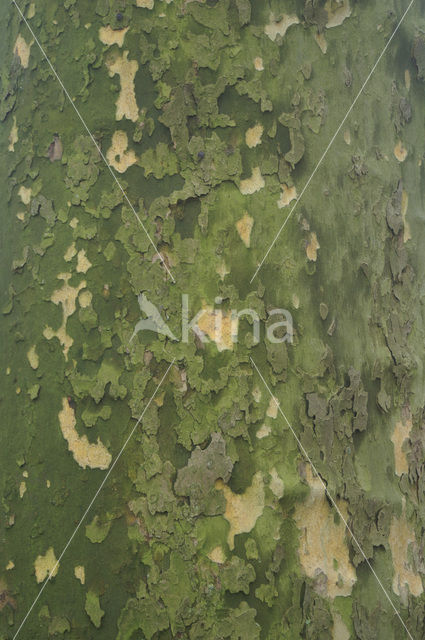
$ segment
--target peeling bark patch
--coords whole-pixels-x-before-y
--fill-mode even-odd
[[[306,466],[307,480],[310,487],[310,495],[304,503],[296,507],[294,519],[301,532],[299,555],[301,564],[306,574],[313,579],[323,572],[327,579],[326,589],[328,596],[332,598],[349,595],[356,580],[355,570],[349,559],[348,547],[345,540],[346,528],[342,520],[336,523],[334,517],[334,512],[330,507],[326,499],[325,491],[321,482],[318,478],[313,478],[311,468]],[[346,518],[346,506],[341,501],[338,507]]]
[[[306,254],[308,259],[315,262],[317,259],[317,251],[320,247],[320,245],[317,239],[316,233],[313,232],[309,234],[309,239],[306,246]]]
[[[120,173],[124,173],[128,168],[137,162],[137,157],[133,150],[127,151],[128,147],[128,139],[127,134],[123,131],[120,130],[113,133],[111,145],[107,152],[107,160],[110,165]]]
[[[38,555],[34,563],[35,572],[37,583],[42,583],[51,573],[52,577],[56,576],[59,568],[59,564],[55,567],[57,561],[53,547],[50,547],[44,555]]]
[[[120,76],[121,91],[116,103],[116,121],[123,119],[124,117],[134,122],[138,119],[138,109],[135,96],[134,78],[139,66],[136,60],[128,60],[128,51],[124,51],[122,55],[117,57],[112,61],[107,64],[110,77],[112,77],[116,74]]]
[[[395,471],[398,476],[400,476],[404,473],[408,473],[408,462],[406,454],[403,450],[403,444],[409,437],[412,426],[412,420],[408,419],[404,424],[402,421],[397,422],[393,433],[391,439],[394,445]]]
[[[324,55],[327,51],[327,43],[325,37],[323,33],[317,33],[313,35],[316,42]]]
[[[21,65],[24,69],[28,68],[30,52],[31,47],[33,42],[27,44],[23,37],[19,34],[15,43],[14,49],[14,53],[19,57]]]
[[[68,352],[73,343],[73,339],[66,333],[67,319],[75,312],[76,306],[76,299],[80,290],[86,287],[86,282],[82,281],[77,287],[73,287],[68,284],[68,280],[72,277],[70,273],[63,273],[56,276],[64,281],[63,286],[59,289],[54,291],[51,297],[51,301],[57,305],[61,304],[63,311],[63,320],[61,326],[56,332],[48,325],[43,332],[44,337],[49,340],[56,336],[63,348],[63,352],[66,360],[68,359]]]
[[[286,33],[289,27],[295,24],[299,24],[299,18],[295,15],[285,15],[278,21],[274,20],[273,14],[271,15],[269,24],[265,28],[265,34],[274,42],[278,36],[283,37]]]
[[[54,136],[54,141],[50,144],[47,155],[52,163],[61,159],[63,154],[63,148],[61,140],[58,136]]]
[[[406,158],[408,153],[406,149],[401,141],[399,141],[394,148],[394,154],[398,161],[400,162],[404,162]]]
[[[407,602],[406,585],[412,595],[417,597],[423,592],[423,588],[421,578],[412,568],[408,558],[408,549],[410,544],[416,544],[415,535],[413,530],[409,525],[406,519],[405,510],[405,505],[403,502],[403,510],[400,518],[393,516],[390,529],[389,540],[393,561],[394,573],[392,587],[395,594],[403,597]]]
[[[249,148],[253,148],[260,144],[261,144],[261,138],[264,130],[262,124],[257,124],[246,131],[245,138],[246,143]]]
[[[110,454],[99,438],[95,444],[90,443],[85,435],[80,437],[76,429],[76,424],[75,413],[73,409],[69,404],[68,400],[65,396],[62,400],[62,409],[58,414],[60,426],[63,435],[68,444],[68,449],[73,455],[75,461],[83,468],[88,467],[92,469],[108,469],[112,458]]]
[[[129,27],[117,30],[112,29],[109,24],[108,26],[99,28],[99,38],[102,43],[109,46],[116,44],[120,49],[123,45],[125,36],[129,28]]]
[[[226,501],[226,508],[224,516],[230,525],[230,530],[228,536],[228,543],[231,550],[234,548],[234,541],[235,535],[242,533],[248,533],[253,529],[258,518],[262,515],[264,507],[264,486],[262,474],[260,471],[254,475],[252,483],[243,494],[235,494],[222,480],[218,480],[215,485],[216,489],[222,490]]]
[[[240,220],[236,222],[236,228],[240,237],[247,248],[251,247],[250,246],[250,238],[253,225],[253,218],[249,215],[246,211],[243,216]]]
[[[328,20],[326,26],[327,28],[331,28],[339,26],[343,23],[345,19],[351,15],[351,10],[350,5],[348,0],[343,0],[342,2],[337,0],[327,0],[327,1],[324,7],[328,15]]]
[[[251,195],[256,192],[260,190],[265,187],[265,182],[263,178],[259,167],[255,167],[252,171],[251,177],[241,181],[240,184],[240,192],[244,195]]]
[[[280,198],[277,203],[279,209],[289,205],[293,200],[297,198],[297,194],[295,186],[289,187],[285,184],[281,186],[282,190]]]

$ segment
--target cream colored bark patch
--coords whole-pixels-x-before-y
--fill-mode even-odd
[[[54,550],[51,546],[46,552],[45,555],[38,555],[34,563],[35,572],[37,583],[42,583],[50,574],[52,577],[56,576],[59,568],[59,564],[55,564],[57,563]]]
[[[112,77],[116,74],[120,76],[121,91],[116,103],[116,121],[123,119],[124,117],[134,122],[138,119],[139,112],[136,101],[134,83],[134,78],[139,66],[136,60],[128,60],[128,51],[124,51],[122,56],[118,56],[112,61],[107,64],[110,77]]]
[[[403,188],[402,195],[401,211],[403,219],[403,241],[406,242],[412,238],[410,230],[410,226],[408,221],[406,219],[407,212],[408,206],[408,195],[407,193]]]
[[[92,265],[92,264],[88,259],[86,255],[86,251],[83,249],[78,252],[77,261],[76,271],[79,273],[83,273],[85,274]]]
[[[412,426],[412,420],[408,418],[405,422],[401,421],[397,422],[393,433],[391,437],[394,447],[395,469],[396,474],[400,476],[404,473],[408,473],[408,463],[406,454],[403,450],[403,444],[409,437]]]
[[[28,68],[30,52],[33,42],[27,44],[23,37],[19,34],[15,43],[14,49],[14,53],[19,57],[22,68]]]
[[[124,39],[129,27],[117,30],[113,30],[108,24],[108,26],[99,28],[99,38],[103,44],[110,46],[115,44],[122,48]]]
[[[222,564],[224,563],[226,559],[225,555],[221,546],[217,546],[208,553],[208,558],[212,561],[218,564]]]
[[[416,543],[414,531],[409,525],[406,519],[404,497],[402,514],[400,518],[393,516],[390,529],[389,540],[392,556],[394,572],[392,587],[394,592],[399,596],[404,595],[407,587],[413,596],[418,596],[423,592],[423,588],[421,578],[412,568],[408,558],[408,554],[409,544]]]
[[[268,436],[271,432],[271,429],[269,425],[263,424],[256,433],[256,437],[259,439],[263,439],[263,438]]]
[[[107,162],[120,173],[124,173],[128,168],[137,162],[137,157],[133,150],[127,151],[128,147],[128,138],[126,132],[119,130],[114,133],[112,138],[111,145],[107,152]]]
[[[43,332],[44,337],[49,340],[56,336],[63,348],[63,352],[66,360],[68,359],[68,352],[73,343],[73,339],[66,333],[67,319],[75,312],[76,306],[76,299],[80,290],[86,287],[86,282],[82,281],[77,287],[73,287],[68,284],[68,280],[72,277],[70,273],[60,273],[57,277],[65,282],[60,289],[54,291],[51,297],[51,301],[57,305],[62,304],[63,318],[62,323],[58,330],[54,331],[50,326],[46,327]]]
[[[317,259],[317,252],[320,247],[320,245],[317,239],[316,233],[312,232],[309,236],[309,239],[306,246],[306,252],[307,258],[311,261],[316,261]]]
[[[18,130],[16,122],[16,118],[17,117],[13,116],[13,122],[11,130],[8,138],[9,142],[8,150],[12,152],[14,152],[14,147],[15,145],[18,141]]]
[[[29,350],[27,353],[27,358],[30,364],[31,368],[35,370],[38,368],[39,364],[39,357],[37,353],[36,352],[36,347],[34,344]]]
[[[254,61],[254,67],[257,71],[261,71],[264,70],[263,59],[260,57],[255,57],[253,63]]]
[[[65,253],[64,255],[64,259],[66,262],[70,262],[77,253],[75,242],[73,242],[68,248]]]
[[[21,199],[22,203],[26,205],[30,203],[32,192],[31,188],[28,188],[22,185],[19,189],[18,194]]]
[[[344,140],[347,145],[350,145],[351,143],[351,136],[349,128],[344,131]]]
[[[406,149],[401,141],[399,141],[394,148],[394,154],[398,161],[400,162],[404,162],[406,158],[408,153]]]
[[[152,10],[154,6],[154,0],[136,0],[136,5],[137,7],[146,8]]]
[[[284,15],[280,21],[276,22],[271,14],[269,23],[265,28],[265,33],[272,41],[276,40],[277,36],[284,36],[289,27],[300,22],[296,15]]]
[[[297,198],[296,186],[289,187],[285,184],[281,185],[282,190],[280,198],[277,203],[279,209],[289,205],[293,200]]]
[[[333,623],[332,636],[332,640],[350,640],[351,635],[347,627],[344,622],[339,613],[333,611]]]
[[[261,144],[261,138],[264,130],[262,124],[257,124],[246,131],[245,138],[246,143],[249,148],[253,148],[260,144]]]
[[[85,570],[84,566],[80,565],[79,565],[74,568],[74,574],[75,576],[80,582],[83,586],[85,583]]]
[[[236,334],[237,318],[232,319],[231,312],[227,313],[213,308],[209,306],[206,306],[197,323],[199,329],[211,339],[216,345],[219,351],[234,349],[233,348],[232,334]]]
[[[251,177],[241,181],[240,184],[240,192],[244,195],[250,195],[260,190],[265,186],[265,182],[261,174],[260,168],[258,167],[253,169]]]
[[[259,470],[254,476],[251,486],[246,489],[245,493],[241,494],[233,493],[231,489],[220,480],[217,480],[215,486],[217,490],[222,490],[226,501],[226,508],[224,516],[230,525],[228,537],[228,543],[231,550],[234,548],[234,536],[243,533],[249,533],[254,527],[258,518],[262,515],[264,507],[264,486],[262,474]]]
[[[276,397],[271,397],[269,403],[266,413],[267,417],[273,418],[274,420],[277,416],[279,403]]]
[[[405,76],[405,85],[407,90],[409,91],[411,86],[411,79],[410,72],[407,68],[405,71],[404,78]]]
[[[236,228],[240,237],[247,248],[251,247],[250,246],[250,241],[251,233],[253,225],[253,217],[249,216],[247,212],[245,212],[242,218],[236,222]]]
[[[64,437],[68,444],[68,448],[73,455],[75,461],[83,468],[88,467],[92,469],[108,469],[112,458],[110,454],[99,438],[95,444],[90,443],[85,435],[80,437],[76,429],[76,424],[75,413],[65,396],[62,400],[62,409],[58,414],[61,430]]]
[[[15,566],[14,562],[11,559],[6,566],[5,569],[8,571],[12,570]]]
[[[343,23],[343,21],[351,15],[351,8],[348,0],[328,0],[323,8],[327,11],[328,17],[328,21],[326,25],[327,28],[331,28],[339,26]]]
[[[327,578],[327,593],[330,598],[349,595],[356,580],[356,574],[353,566],[350,561],[348,549],[345,538],[346,528],[343,521],[335,522],[334,513],[327,501],[324,488],[319,478],[313,478],[310,466],[306,466],[307,480],[310,487],[310,495],[304,503],[297,505],[294,517],[297,526],[301,532],[299,551],[300,562],[306,574],[311,578],[315,578],[319,572],[323,572]],[[347,513],[345,503],[339,501],[338,507],[346,519]]]
[[[221,280],[224,280],[225,276],[229,274],[231,272],[230,271],[226,266],[225,262],[223,261],[217,266],[216,271],[216,273],[220,276]]]
[[[24,495],[25,494],[27,489],[26,483],[27,482],[23,481],[20,483],[19,492],[20,498],[22,499]]]
[[[279,499],[283,498],[284,492],[284,483],[278,474],[274,466],[270,471],[271,480],[269,486],[273,494]]]
[[[86,308],[90,306],[92,301],[92,293],[87,290],[83,290],[79,295],[78,300],[81,308]]]

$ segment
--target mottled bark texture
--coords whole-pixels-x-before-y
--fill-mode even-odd
[[[389,640],[408,636],[248,358],[253,357],[414,639],[424,638],[425,445],[423,284],[424,280],[425,23],[424,2],[416,1],[256,278],[250,279],[408,4],[399,0],[207,0],[18,0],[19,5],[175,278],[174,285],[13,4],[4,1],[0,8],[1,27],[2,333],[0,464],[2,511],[0,546],[0,638],[11,639],[170,362],[175,363],[18,637],[120,640],[288,639]],[[238,344],[229,343],[229,334],[205,344],[190,330],[188,343],[181,341],[181,293],[189,294],[189,318],[204,306],[202,328],[211,338],[216,317],[229,329],[229,309],[253,308],[262,319],[260,344],[254,344],[248,317],[241,321]],[[271,344],[264,334],[272,308],[286,308],[294,318],[293,343]],[[137,298],[142,293],[159,311],[177,340],[148,330],[133,332],[142,315]]]

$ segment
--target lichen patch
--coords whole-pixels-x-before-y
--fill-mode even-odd
[[[306,253],[308,260],[316,262],[317,258],[317,252],[320,247],[315,231],[309,234],[309,238],[306,245]]]
[[[394,148],[394,154],[396,158],[399,162],[404,162],[408,154],[407,149],[406,149],[401,141],[398,141]]]
[[[412,426],[412,420],[409,418],[404,421],[400,421],[396,423],[391,439],[394,446],[395,470],[396,474],[400,476],[404,473],[408,473],[408,462],[406,454],[403,449],[403,445],[409,437]]]
[[[263,178],[259,167],[255,167],[252,172],[251,177],[241,181],[240,184],[240,192],[244,195],[251,195],[256,192],[260,190],[265,186],[265,182]]]
[[[111,147],[107,151],[107,162],[120,173],[124,173],[128,168],[137,162],[137,156],[133,150],[128,150],[128,138],[125,131],[121,130],[114,132],[111,143]]]
[[[250,532],[254,527],[258,518],[262,515],[264,507],[264,484],[262,474],[259,470],[253,477],[251,486],[246,489],[245,493],[241,494],[233,493],[231,489],[220,479],[216,481],[215,488],[222,491],[226,501],[226,507],[224,515],[225,519],[229,522],[230,526],[228,537],[229,548],[234,550],[234,541],[235,535]]]
[[[349,595],[356,580],[355,570],[350,561],[348,549],[345,538],[346,528],[343,520],[335,521],[334,513],[327,501],[324,488],[319,478],[313,476],[309,464],[306,468],[307,481],[310,487],[310,494],[304,503],[297,505],[294,517],[296,523],[301,533],[299,551],[300,562],[307,576],[313,579],[321,572],[327,577],[326,587],[328,596],[332,598]],[[338,507],[345,518],[347,514],[345,503],[340,500]]]
[[[117,56],[114,60],[107,63],[108,71],[111,78],[116,74],[120,76],[121,91],[116,103],[116,121],[123,119],[124,117],[134,122],[138,119],[139,111],[137,105],[135,94],[134,79],[139,66],[136,60],[128,60],[128,51],[124,51],[122,56]]]
[[[281,195],[277,203],[279,209],[289,205],[292,201],[296,199],[297,197],[296,187],[294,186],[289,187],[288,185],[284,184],[281,187],[282,190]]]
[[[57,562],[54,550],[51,546],[46,552],[45,555],[38,555],[34,563],[35,572],[37,583],[42,583],[50,574],[52,577],[56,576],[59,568],[59,564]]]
[[[253,148],[260,144],[261,144],[261,139],[264,129],[261,124],[257,124],[247,130],[245,134],[245,139],[246,143],[249,148]]]
[[[64,281],[61,288],[54,291],[51,297],[51,301],[57,305],[62,304],[63,318],[62,323],[58,330],[54,331],[50,326],[46,326],[43,332],[44,337],[49,340],[56,336],[62,346],[64,355],[66,360],[68,359],[68,352],[73,343],[73,338],[66,333],[67,319],[75,312],[76,306],[76,299],[80,290],[86,287],[86,282],[82,281],[77,287],[73,287],[68,284],[68,280],[72,277],[70,273],[62,273],[56,276]]]
[[[403,498],[403,507],[402,514],[400,518],[393,516],[390,529],[389,540],[389,544],[391,549],[394,571],[392,587],[395,594],[403,597],[407,602],[406,586],[412,595],[417,597],[423,592],[423,588],[421,578],[412,567],[408,557],[409,545],[416,544],[415,534],[407,521],[405,511],[405,504]]]
[[[278,36],[284,36],[290,26],[294,25],[299,23],[299,18],[295,15],[285,15],[278,21],[274,20],[273,14],[271,15],[269,24],[265,26],[265,34],[274,42]]]
[[[68,444],[68,449],[73,455],[75,461],[83,468],[88,467],[92,469],[108,469],[112,458],[110,453],[98,438],[97,443],[90,443],[85,435],[80,437],[76,429],[76,421],[74,409],[69,404],[68,400],[65,396],[62,400],[62,409],[58,414],[60,426],[63,435]]]
[[[121,48],[123,45],[125,36],[129,28],[127,27],[117,30],[112,29],[110,25],[105,26],[107,27],[100,27],[99,32],[99,38],[102,43],[106,45],[111,46],[115,44]]]
[[[251,233],[253,225],[253,219],[246,211],[242,218],[236,222],[236,228],[240,237],[247,248],[251,247],[250,246],[250,241]]]
[[[38,368],[39,364],[39,357],[37,353],[36,352],[36,347],[34,344],[29,350],[27,353],[27,358],[32,369],[36,370]]]
[[[24,69],[28,68],[31,47],[34,42],[27,43],[21,35],[20,33],[17,37],[14,48],[14,53],[19,57],[21,65]]]

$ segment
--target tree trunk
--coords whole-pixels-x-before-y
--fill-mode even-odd
[[[18,0],[1,6],[2,37],[2,253],[1,490],[2,496],[0,638],[95,638],[124,640],[285,639],[385,640],[424,637],[425,424],[424,416],[423,236],[425,28],[424,3],[415,2],[389,42],[408,5],[400,0],[369,2],[350,0],[206,0],[67,0],[63,2]]]

